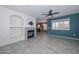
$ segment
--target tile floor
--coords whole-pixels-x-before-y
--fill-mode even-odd
[[[36,38],[32,38],[28,40],[25,40],[17,42],[13,44],[10,44],[3,47],[0,47],[0,54],[78,54],[79,52],[79,41],[77,40],[64,39],[62,38],[50,37],[45,34],[40,34],[39,36],[38,34]]]

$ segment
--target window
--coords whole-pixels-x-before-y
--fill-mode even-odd
[[[68,18],[64,19],[58,20],[53,20],[52,23],[52,29],[55,30],[70,30],[70,19]]]

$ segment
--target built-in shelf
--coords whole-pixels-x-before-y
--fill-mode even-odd
[[[9,26],[10,30],[10,39],[23,39],[24,37],[24,28],[25,30],[24,23],[24,19],[22,18],[18,15],[11,15],[10,18],[10,28]]]

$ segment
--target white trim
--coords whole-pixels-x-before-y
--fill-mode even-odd
[[[54,37],[64,38],[68,39],[79,40],[78,38],[67,37],[63,36],[52,35],[48,34],[48,36],[53,36],[51,37],[55,36]]]

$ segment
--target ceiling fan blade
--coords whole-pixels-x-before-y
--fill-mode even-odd
[[[54,12],[56,13],[52,13],[52,15],[61,13],[59,12]]]
[[[61,12],[56,12],[52,13],[52,10],[49,10],[48,14],[41,14],[46,16],[44,17],[55,17],[52,15],[58,14]]]

